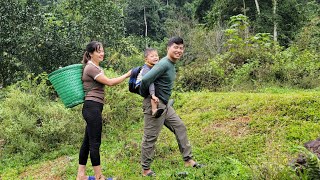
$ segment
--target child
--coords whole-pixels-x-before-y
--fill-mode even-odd
[[[137,78],[137,83],[138,85],[144,75],[151,70],[151,69],[159,60],[158,51],[152,48],[146,48],[144,52],[145,65],[142,68]],[[153,82],[149,87],[149,91],[151,98],[151,102],[152,116],[154,116],[156,118],[160,117],[162,114],[164,110],[165,109],[158,109],[157,104],[158,106],[159,100],[159,98],[155,96],[155,86]]]

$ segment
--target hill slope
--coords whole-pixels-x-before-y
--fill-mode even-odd
[[[174,107],[187,126],[189,138],[192,144],[194,157],[197,161],[206,164],[205,168],[199,169],[185,168],[182,161],[174,135],[164,127],[157,143],[154,162],[151,167],[157,174],[157,179],[178,179],[179,172],[188,172],[186,179],[299,179],[296,174],[288,164],[297,158],[299,153],[304,152],[302,147],[303,143],[315,139],[320,136],[320,114],[319,110],[320,104],[320,92],[257,93],[243,93],[233,92],[227,93],[195,92],[191,93],[175,94],[175,102]],[[121,179],[142,179],[139,162],[140,158],[140,145],[142,136],[143,120],[134,121],[119,119],[112,122],[108,122],[104,130],[104,139],[101,147],[102,163],[103,170],[106,175],[117,177]],[[9,179],[9,176],[16,176],[29,179],[75,179],[77,167],[77,154],[72,153],[52,161],[45,161],[17,170],[13,167],[5,170],[2,179]],[[127,111],[129,116],[137,117],[136,111]],[[90,161],[89,163],[88,174],[93,175]],[[75,145],[72,152],[76,152],[79,145]],[[109,112],[113,109],[107,106],[105,111]],[[116,108],[126,108],[126,103],[122,106]],[[137,115],[142,117],[142,113]]]

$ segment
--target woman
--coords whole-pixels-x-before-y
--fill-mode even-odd
[[[79,158],[79,165],[78,169],[77,180],[88,179],[85,172],[86,165],[89,153],[95,176],[95,179],[106,179],[102,174],[100,162],[100,150],[102,127],[102,113],[104,101],[104,85],[113,86],[118,84],[122,82],[131,75],[131,70],[125,74],[119,77],[115,78],[109,78],[105,76],[103,70],[98,64],[104,59],[104,51],[103,47],[101,43],[96,41],[92,41],[87,45],[86,50],[84,54],[82,64],[83,62],[84,68],[82,77],[85,94],[85,101],[83,105],[82,113],[87,125],[86,126],[85,133],[82,145],[80,149]]]

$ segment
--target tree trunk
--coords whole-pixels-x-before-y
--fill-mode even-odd
[[[246,15],[246,7],[245,0],[243,0],[243,10],[245,17]]]
[[[255,0],[255,3],[257,10],[258,15],[260,15],[260,9],[259,5],[258,0]]]
[[[145,29],[145,33],[146,47],[147,49],[148,45],[147,38],[148,34],[147,25],[146,13],[146,9],[144,6],[144,17]]]
[[[273,11],[274,21],[273,19],[274,23],[273,21],[274,25],[274,30],[273,34],[274,38],[274,41],[277,42],[277,22],[276,18],[277,12],[277,0],[273,0]]]
[[[245,39],[248,39],[249,35],[249,30],[247,26],[246,25],[244,32],[245,30]],[[244,16],[246,16],[246,10],[247,12],[245,0],[243,0],[243,8]],[[247,42],[246,44],[248,44]]]

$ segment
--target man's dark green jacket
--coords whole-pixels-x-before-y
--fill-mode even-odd
[[[164,57],[156,64],[154,66],[148,73],[143,76],[140,87],[140,93],[143,97],[147,97],[149,94],[149,87],[152,82],[154,82],[155,88],[155,95],[160,99],[161,99],[166,105],[172,93],[173,84],[176,76],[175,63],[174,63],[167,58],[169,57]]]

